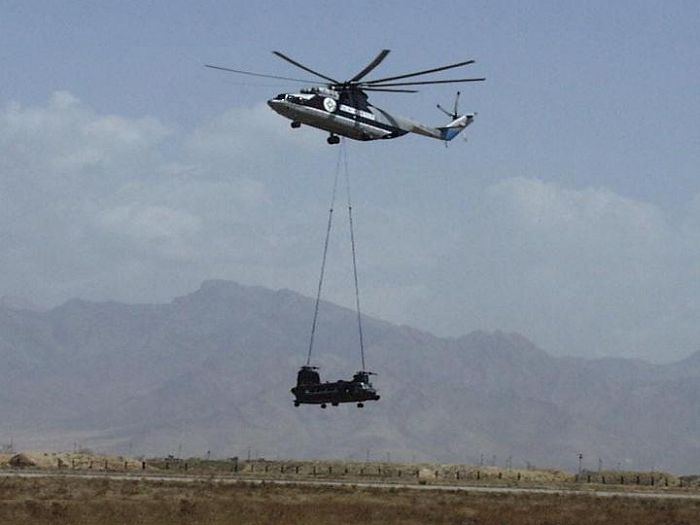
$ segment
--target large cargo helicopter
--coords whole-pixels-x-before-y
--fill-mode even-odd
[[[396,81],[470,65],[476,61],[471,60],[411,73],[370,80],[361,80],[386,58],[390,50],[384,49],[363,69],[348,80],[340,81],[315,71],[277,51],[272,52],[277,56],[303,70],[327,81],[326,85],[303,89],[298,93],[282,93],[267,102],[274,111],[291,120],[291,128],[298,128],[303,124],[330,132],[327,143],[338,144],[341,136],[363,141],[395,138],[412,133],[449,142],[474,121],[475,113],[459,115],[458,111],[459,91],[451,113],[438,105],[439,109],[450,117],[452,121],[441,127],[434,127],[415,122],[409,119],[391,114],[369,103],[367,92],[416,93],[415,89],[405,89],[410,86],[472,82],[484,81],[486,78],[464,78],[456,79],[400,82]],[[247,75],[306,83],[318,84],[314,81],[251,72],[207,64],[206,67]]]
[[[358,407],[362,408],[365,401],[374,400],[379,400],[380,398],[369,379],[371,372],[361,371],[355,373],[351,381],[321,382],[319,374],[316,367],[305,365],[298,371],[297,384],[291,391],[295,397],[294,405],[298,407],[301,404],[319,404],[324,410],[329,402],[332,406],[337,406],[341,403],[357,403]]]

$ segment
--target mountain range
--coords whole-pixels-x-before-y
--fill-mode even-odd
[[[0,303],[0,441],[12,438],[17,448],[54,450],[78,446],[111,453],[204,455],[207,451],[218,457],[255,455],[273,458],[334,458],[500,464],[576,469],[580,453],[585,468],[655,469],[687,474],[700,472],[700,353],[673,364],[654,364],[637,359],[553,357],[519,334],[477,331],[458,338],[445,338],[363,316],[367,364],[383,399],[360,408],[348,404],[323,410],[317,406],[294,407],[290,391],[308,349],[313,300],[291,291],[244,286],[228,281],[205,281],[198,290],[166,304],[125,304],[74,299],[52,309],[40,312]],[[361,366],[356,313],[330,303],[322,303],[312,361],[326,380],[347,379]]]

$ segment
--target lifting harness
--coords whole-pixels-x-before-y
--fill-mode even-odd
[[[327,401],[336,407],[339,403],[356,402],[360,408],[365,400],[378,400],[379,397],[369,381],[369,373],[366,369],[357,266],[357,262],[352,209],[352,204],[347,151],[345,141],[342,139],[336,166],[329,210],[320,271],[306,362],[298,374],[297,386],[291,390],[296,397],[295,406],[303,403],[320,404],[323,409]],[[321,383],[316,368],[310,365],[318,322],[319,309],[325,274],[328,250],[339,178],[342,169],[345,179],[352,259],[358,332],[362,369],[355,374],[352,381],[339,381],[331,383]]]

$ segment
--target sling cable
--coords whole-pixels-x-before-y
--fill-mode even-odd
[[[328,403],[336,407],[341,403],[356,403],[359,408],[363,407],[365,401],[380,399],[368,377],[373,373],[366,370],[364,342],[360,302],[356,249],[352,210],[352,204],[347,149],[344,139],[340,148],[334,177],[320,272],[306,362],[299,371],[297,377],[297,385],[290,390],[295,397],[294,405],[298,407],[302,404],[316,404],[325,409]],[[322,293],[329,242],[333,221],[333,215],[337,193],[340,171],[344,171],[347,203],[355,294],[355,299],[361,363],[361,368],[350,381],[321,382],[317,367],[311,365],[311,358],[314,346],[321,297]]]

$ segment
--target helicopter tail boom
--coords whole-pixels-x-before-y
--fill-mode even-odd
[[[449,141],[453,139],[474,121],[474,114],[466,114],[468,115],[463,115],[455,119],[446,126],[437,128],[440,134],[440,140]]]
[[[441,127],[432,127],[411,121],[402,119],[396,119],[401,128],[409,132],[444,141],[451,141],[468,126],[473,122],[476,114],[467,114],[455,118],[445,126]]]

